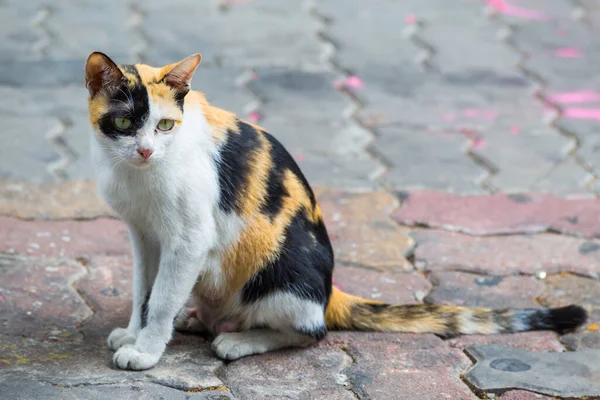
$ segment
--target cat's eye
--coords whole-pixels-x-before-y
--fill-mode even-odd
[[[117,128],[123,130],[125,130],[131,127],[132,123],[132,121],[130,119],[122,117],[116,117],[118,118],[114,118],[114,123]]]
[[[162,131],[168,131],[172,129],[174,125],[174,120],[170,119],[164,119],[160,120],[157,126],[158,129]]]

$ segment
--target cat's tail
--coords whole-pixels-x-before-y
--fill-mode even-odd
[[[402,305],[392,305],[360,298],[343,292],[334,287],[326,311],[326,324],[328,329],[339,329],[388,332],[432,333],[447,337],[465,334],[490,334],[542,330],[552,330],[561,334],[573,330],[586,322],[588,313],[581,307],[573,305],[560,308],[524,309],[496,309],[430,305],[426,304]]]

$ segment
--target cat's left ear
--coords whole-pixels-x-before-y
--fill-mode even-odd
[[[201,54],[197,53],[187,57],[179,62],[171,65],[166,68],[170,68],[166,73],[162,79],[163,82],[178,92],[183,92],[187,93],[191,87],[191,80],[196,69],[200,63],[202,58]]]

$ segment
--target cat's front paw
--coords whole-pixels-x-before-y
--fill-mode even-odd
[[[117,328],[112,331],[107,340],[109,348],[114,351],[116,351],[126,344],[134,344],[136,341],[136,335],[132,332],[126,329],[122,328]]]
[[[113,359],[114,364],[120,369],[139,370],[145,370],[154,366],[159,360],[162,354],[163,353],[150,353],[145,351],[137,346],[131,344],[127,344],[122,347],[114,354]]]

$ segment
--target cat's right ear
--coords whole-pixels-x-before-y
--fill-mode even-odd
[[[91,96],[93,97],[103,88],[117,87],[121,83],[124,76],[116,64],[106,55],[100,52],[92,52],[87,60],[85,68],[85,74],[86,86]]]

